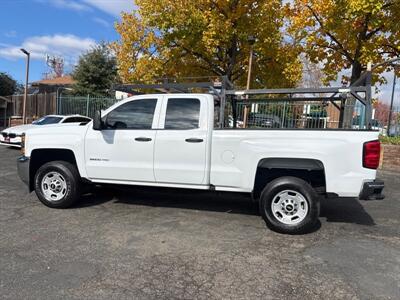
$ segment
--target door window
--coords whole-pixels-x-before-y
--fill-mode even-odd
[[[199,99],[192,99],[184,98],[180,99],[176,98],[170,98],[168,100],[166,112],[165,124],[164,128],[172,130],[177,129],[192,129],[199,128],[200,101]]]
[[[108,114],[105,121],[106,128],[111,129],[151,129],[152,127],[153,120],[155,108],[157,103],[157,99],[143,99],[141,100],[134,100],[119,106]]]

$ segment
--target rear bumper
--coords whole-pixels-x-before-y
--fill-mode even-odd
[[[364,200],[379,200],[384,199],[385,196],[382,193],[384,187],[384,183],[382,180],[376,179],[376,180],[364,182],[362,189],[359,196],[359,199]]]
[[[29,178],[30,180],[29,171],[29,163],[30,161],[28,157],[22,156],[17,159],[17,166],[18,174],[20,178],[28,187],[28,189],[30,185]]]

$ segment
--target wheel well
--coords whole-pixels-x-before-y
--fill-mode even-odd
[[[77,166],[75,156],[72,150],[64,149],[36,149],[31,152],[29,171],[29,186],[31,192],[34,188],[34,177],[38,169],[43,165],[51,161],[65,161]]]
[[[322,162],[318,160],[310,159],[272,158],[268,159],[264,159],[260,161],[257,167],[256,175],[253,190],[253,199],[258,200],[263,189],[268,183],[277,178],[285,176],[293,176],[302,179],[307,182],[320,194],[324,194],[326,191],[325,170]]]

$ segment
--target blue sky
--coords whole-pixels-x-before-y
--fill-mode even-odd
[[[80,54],[88,49],[98,42],[115,40],[119,37],[114,29],[114,23],[118,20],[121,11],[132,11],[134,7],[134,0],[0,0],[0,72],[7,72],[20,82],[24,82],[25,70],[25,55],[18,50],[22,47],[31,52],[30,82],[40,80],[45,72],[48,71],[45,61],[45,54],[63,56],[66,62],[66,71],[70,71]]]
[[[112,41],[119,38],[114,28],[114,24],[119,18],[121,11],[134,11],[134,0],[0,0],[0,72],[7,72],[20,82],[24,82],[25,70],[25,55],[18,50],[23,47],[32,53],[31,59],[30,82],[42,79],[44,73],[48,71],[45,61],[45,54],[63,56],[66,62],[65,71],[70,72],[80,54],[101,41]],[[375,95],[386,102],[390,102],[391,89],[393,78],[393,73],[385,73],[389,84],[381,86],[379,94]],[[395,105],[400,106],[400,79],[396,91]]]

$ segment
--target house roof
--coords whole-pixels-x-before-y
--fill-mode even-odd
[[[52,79],[46,79],[34,82],[32,82],[31,86],[47,85],[52,86],[56,86],[71,85],[75,83],[75,80],[73,80],[72,76],[66,75],[68,76],[59,77]]]

